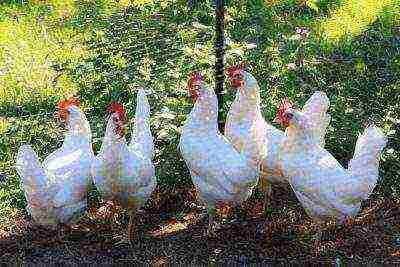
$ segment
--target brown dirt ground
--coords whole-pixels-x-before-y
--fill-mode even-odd
[[[307,263],[335,265],[342,263],[371,263],[400,264],[400,201],[377,199],[366,201],[360,214],[351,228],[336,228],[325,235],[321,244],[315,248],[313,236],[318,226],[310,221],[292,193],[289,189],[279,189],[274,191],[274,200],[267,215],[260,214],[261,202],[253,197],[240,209],[235,209],[234,220],[223,224],[214,240],[206,237],[207,218],[201,208],[191,205],[196,199],[195,190],[184,188],[159,190],[158,189],[139,218],[137,238],[132,245],[117,245],[116,235],[121,234],[125,228],[127,219],[117,206],[91,206],[88,212],[72,227],[61,226],[56,230],[45,229],[31,224],[22,211],[18,210],[9,216],[13,219],[6,225],[0,225],[0,263],[48,264],[119,263],[141,264],[148,263],[157,266],[180,263],[202,265],[216,263],[231,263],[242,264],[246,263],[285,264],[289,262],[297,264]],[[120,224],[112,223],[111,214],[117,214]]]

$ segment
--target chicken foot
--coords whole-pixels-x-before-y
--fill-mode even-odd
[[[136,232],[136,223],[137,215],[136,208],[134,208],[129,211],[129,221],[127,229],[128,233],[127,231],[128,240],[131,241],[135,239],[137,237]]]
[[[137,237],[136,234],[136,229],[137,211],[137,207],[135,203],[132,203],[135,201],[129,201],[130,203],[128,204],[127,213],[128,211],[129,221],[127,227],[126,232],[116,237],[116,238],[121,240],[119,241],[118,241],[116,245],[125,244],[131,244],[133,240]]]
[[[216,236],[215,230],[216,228],[215,215],[216,217],[216,211],[215,207],[211,207],[213,208],[208,208],[208,221],[207,236],[210,238],[215,238]]]

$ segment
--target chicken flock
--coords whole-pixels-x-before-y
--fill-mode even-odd
[[[360,209],[361,202],[369,197],[377,182],[380,155],[388,140],[380,129],[372,125],[367,126],[357,140],[354,155],[345,170],[324,147],[326,130],[330,122],[328,98],[324,92],[316,91],[300,111],[287,97],[279,107],[275,121],[287,128],[283,131],[264,120],[261,110],[261,101],[259,85],[253,75],[238,65],[227,70],[233,88],[237,89],[236,96],[227,117],[224,134],[219,131],[217,122],[218,112],[218,103],[215,91],[205,83],[200,72],[193,73],[188,79],[188,90],[194,105],[182,129],[178,148],[190,172],[193,182],[197,188],[200,200],[206,205],[209,217],[208,236],[214,236],[217,224],[214,219],[218,205],[241,205],[257,186],[265,195],[264,205],[269,205],[272,187],[289,184],[308,215],[316,221],[321,222],[330,219],[342,224],[355,217]],[[86,198],[89,187],[92,183],[97,187],[104,201],[116,201],[130,213],[130,220],[126,232],[121,241],[133,240],[134,236],[136,212],[149,197],[156,185],[155,168],[153,163],[154,145],[149,122],[150,106],[144,89],[139,89],[137,95],[136,113],[130,143],[125,139],[127,115],[122,103],[112,102],[107,109],[109,115],[101,149],[96,157],[92,147],[92,137],[89,123],[79,106],[79,99],[73,98],[60,102],[58,106],[59,115],[65,122],[67,129],[62,147],[51,154],[41,163],[38,156],[29,145],[22,145],[18,151],[16,166],[28,203],[27,210],[35,223],[52,227],[73,222],[87,208]]]

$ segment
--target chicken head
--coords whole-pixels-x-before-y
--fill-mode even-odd
[[[119,135],[121,137],[125,136],[125,125],[127,118],[126,111],[121,103],[117,102],[111,102],[107,109],[107,112],[112,116],[114,124],[115,124],[115,134]]]
[[[80,107],[80,102],[78,98],[76,97],[72,97],[66,100],[63,100],[58,103],[58,117],[64,121],[68,121],[69,111],[68,109],[72,106]]]
[[[192,72],[189,78],[187,87],[189,91],[191,97],[194,103],[197,99],[200,96],[198,88],[203,82],[204,78],[202,74],[199,72]]]

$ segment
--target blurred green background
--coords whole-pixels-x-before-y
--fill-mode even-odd
[[[187,76],[192,70],[203,70],[209,83],[213,83],[214,49],[214,9],[212,1],[150,0],[127,0],[113,1],[97,0],[37,1],[0,1],[0,221],[5,220],[12,209],[25,207],[25,200],[18,176],[14,168],[16,154],[21,144],[31,143],[42,159],[60,146],[63,139],[63,126],[53,115],[58,101],[72,95],[78,95],[92,127],[96,152],[100,149],[105,126],[105,110],[110,100],[121,100],[127,109],[130,117],[134,116],[136,86],[143,86],[151,90],[149,97],[152,109],[151,125],[156,144],[156,166],[158,183],[167,186],[191,183],[188,171],[177,150],[180,130],[192,105],[185,88]],[[294,0],[237,0],[226,2],[226,26],[227,64],[245,61],[259,82],[262,92],[262,110],[266,119],[272,121],[281,99],[286,95],[301,106],[315,90],[326,91],[331,102],[330,112],[332,119],[326,138],[326,147],[345,167],[352,155],[356,140],[364,122],[371,120],[383,128],[390,140],[381,158],[381,176],[374,194],[379,197],[400,198],[400,4],[398,0],[338,0],[334,1]],[[234,93],[227,82],[223,114],[229,109]]]

